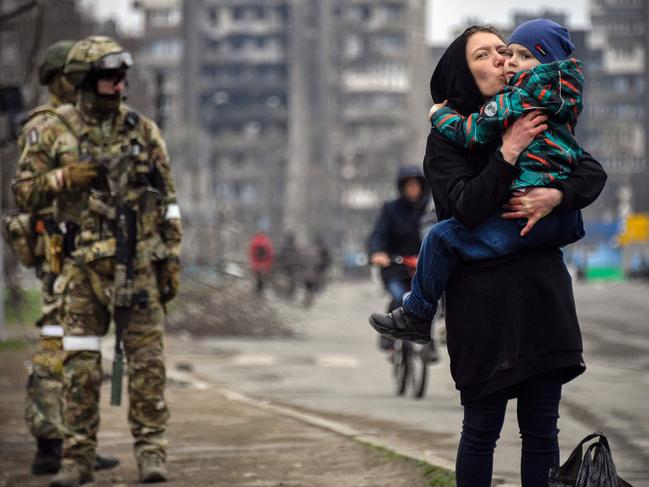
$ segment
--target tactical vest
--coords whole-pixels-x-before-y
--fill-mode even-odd
[[[52,208],[40,211],[38,217],[16,210],[11,210],[2,216],[3,235],[6,241],[22,265],[26,267],[43,267],[45,255],[45,245],[43,239],[43,224],[42,220],[52,214]],[[42,128],[48,120],[40,115],[55,115],[55,107],[49,104],[45,104],[37,107],[29,112],[21,122],[21,129],[17,143],[20,152],[23,152],[27,143],[33,144],[37,142]]]
[[[164,182],[159,170],[149,158],[149,142],[145,137],[141,119],[137,113],[121,106],[115,121],[110,127],[110,134],[104,134],[100,127],[90,126],[82,118],[78,110],[73,105],[63,105],[57,109],[56,114],[69,130],[76,140],[76,150],[68,150],[59,155],[58,163],[62,166],[72,162],[90,162],[97,165],[99,175],[90,188],[66,190],[57,196],[55,204],[55,217],[62,225],[65,232],[74,232],[74,248],[71,255],[81,263],[87,263],[97,259],[115,256],[115,205],[119,202],[126,202],[137,214],[137,236],[136,267],[143,267],[153,260],[163,260],[166,256],[166,249],[160,237],[158,229],[166,209],[163,202]]]

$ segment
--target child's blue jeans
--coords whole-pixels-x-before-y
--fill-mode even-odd
[[[521,237],[520,232],[526,223],[525,219],[509,220],[502,218],[502,212],[496,212],[477,228],[469,229],[454,218],[447,219],[434,225],[423,240],[412,285],[411,292],[404,297],[403,306],[407,312],[425,321],[433,320],[437,308],[437,304],[442,295],[448,280],[460,260],[481,260],[505,256],[523,248],[548,245],[561,247],[577,241],[584,236],[583,222],[580,210],[562,213],[553,213],[541,218],[526,236]]]

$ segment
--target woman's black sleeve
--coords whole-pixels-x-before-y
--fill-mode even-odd
[[[487,164],[484,168],[477,168],[468,156],[468,151],[445,139],[434,130],[428,136],[424,166],[425,174],[435,197],[437,204],[441,204],[447,211],[464,225],[470,228],[476,227],[498,208],[509,192],[512,181],[516,177],[518,170],[503,159],[499,151],[489,156]]]
[[[603,189],[607,178],[606,172],[599,163],[588,153],[584,152],[582,156],[568,178],[564,180],[554,182],[551,186],[562,191],[563,195],[562,201],[555,211],[572,211],[584,208],[594,202]]]

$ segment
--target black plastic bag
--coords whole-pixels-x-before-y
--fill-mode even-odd
[[[608,442],[605,436],[601,433],[594,433],[584,438],[574,450],[566,462],[560,467],[551,469],[548,480],[548,487],[633,487],[621,478],[617,474]],[[597,441],[590,445],[584,453],[582,446],[597,437]]]

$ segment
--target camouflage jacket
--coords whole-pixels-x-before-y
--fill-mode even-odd
[[[137,265],[142,266],[152,261],[179,256],[182,231],[178,206],[166,148],[156,123],[122,105],[114,120],[102,124],[83,115],[78,106],[62,105],[38,132],[26,132],[26,143],[12,188],[18,208],[34,214],[53,205],[55,219],[66,227],[75,229],[75,248],[73,256],[83,263],[104,257],[113,257],[115,252],[114,225],[114,194],[119,193],[121,199],[137,211]],[[69,188],[61,184],[59,168],[81,161],[97,164],[100,175],[92,188]]]
[[[445,137],[466,148],[499,140],[506,129],[518,118],[530,110],[541,110],[548,115],[548,129],[534,140],[519,156],[517,162],[520,172],[512,185],[512,189],[550,185],[553,181],[567,178],[573,166],[583,153],[574,136],[574,128],[582,108],[583,75],[580,61],[571,59],[538,65],[531,69],[522,71],[513,76],[508,85],[482,107],[479,113],[474,113],[466,117],[449,108],[443,108],[435,112],[431,119],[432,126]]]
[[[36,267],[37,274],[50,272],[45,256],[45,244],[42,233],[43,223],[37,224],[33,216],[46,217],[52,215],[52,207],[40,209],[37,216],[30,213],[13,213],[11,221],[8,215],[3,222],[8,226],[6,231],[10,245],[21,263],[27,267]],[[56,96],[50,94],[49,103],[37,107],[29,112],[22,122],[17,142],[19,154],[22,154],[28,144],[28,140],[38,140],[42,128],[55,116],[55,110],[61,103]]]

